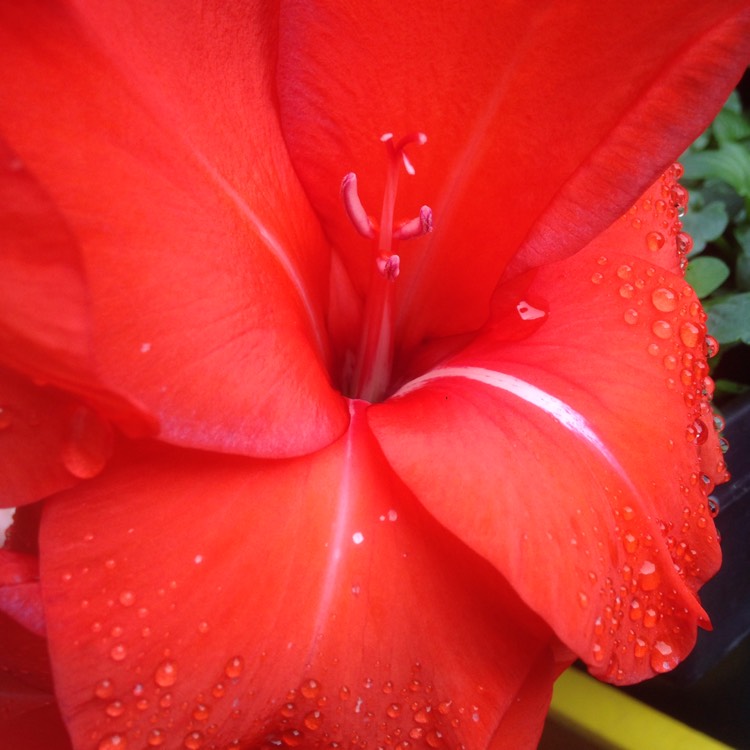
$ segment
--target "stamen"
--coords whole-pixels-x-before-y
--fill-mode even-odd
[[[358,232],[369,239],[378,233],[378,246],[364,310],[363,327],[356,367],[350,387],[346,389],[353,397],[375,402],[385,397],[390,382],[394,353],[394,331],[395,321],[393,284],[400,272],[400,257],[392,251],[393,241],[418,237],[432,231],[432,210],[427,206],[422,206],[418,216],[402,224],[394,230],[394,213],[398,181],[401,165],[413,176],[415,170],[404,149],[412,143],[422,145],[428,140],[423,133],[417,132],[406,136],[394,143],[393,133],[385,133],[381,138],[388,153],[388,165],[380,224],[378,228],[367,214],[358,196],[356,174],[348,173],[342,182],[341,193],[347,214]]]
[[[344,204],[346,212],[356,230],[363,236],[370,239],[375,237],[375,226],[364,208],[358,195],[357,186],[357,177],[355,173],[350,172],[343,178],[341,186],[341,194]]]
[[[400,257],[395,254],[388,256],[379,256],[376,261],[376,264],[379,271],[388,281],[395,281],[400,272]]]
[[[394,240],[405,240],[415,238],[431,232],[433,228],[433,219],[432,210],[427,206],[422,206],[418,216],[403,224],[399,228],[395,230],[392,236]]]

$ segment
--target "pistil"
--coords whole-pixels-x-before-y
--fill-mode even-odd
[[[418,216],[394,229],[394,214],[399,175],[402,166],[412,175],[416,172],[404,150],[411,143],[424,144],[427,139],[423,133],[410,134],[394,144],[392,133],[381,136],[388,153],[388,166],[380,224],[377,228],[362,205],[357,192],[357,179],[354,173],[347,174],[343,179],[341,190],[346,212],[359,233],[368,238],[378,237],[376,258],[373,264],[364,312],[362,332],[356,365],[350,391],[352,397],[372,402],[381,401],[387,394],[393,368],[395,319],[394,310],[394,283],[401,270],[401,259],[393,250],[393,240],[410,239],[432,231],[432,213],[429,207],[423,205]]]

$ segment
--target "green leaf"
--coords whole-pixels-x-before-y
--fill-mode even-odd
[[[732,142],[740,141],[746,138],[750,137],[750,124],[741,113],[734,112],[728,109],[723,109],[716,118],[713,124],[713,132],[715,137],[719,144],[724,144]]]
[[[689,152],[683,155],[682,161],[686,174],[691,179],[705,179],[714,178],[722,180],[730,185],[741,195],[746,198],[750,197],[750,154],[746,148],[739,143],[724,143],[718,150],[708,150],[700,152]]]
[[[725,344],[740,341],[750,345],[750,292],[745,292],[728,296],[707,306],[708,316],[708,324],[710,332],[721,344]]]
[[[724,204],[717,200],[699,208],[691,209],[683,218],[684,229],[692,236],[694,243],[692,253],[696,254],[701,252],[708,242],[715,240],[723,234],[729,222],[729,218]]]
[[[701,256],[690,261],[685,277],[694,289],[699,298],[703,299],[717,289],[730,276],[730,269],[722,260],[708,256]]]

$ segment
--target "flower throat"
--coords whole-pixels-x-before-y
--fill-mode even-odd
[[[408,174],[415,175],[415,169],[405,153],[405,147],[413,143],[423,145],[428,138],[420,132],[405,136],[395,144],[391,132],[380,137],[388,153],[388,165],[380,224],[376,225],[365,210],[358,196],[356,174],[348,173],[342,181],[341,192],[346,212],[355,228],[363,236],[370,239],[378,238],[377,249],[372,267],[363,317],[363,324],[356,364],[347,395],[371,402],[381,401],[386,395],[392,372],[394,352],[394,284],[400,272],[400,257],[393,252],[393,241],[414,238],[432,231],[432,210],[427,206],[422,206],[418,216],[394,228],[394,211],[400,168],[404,167]]]

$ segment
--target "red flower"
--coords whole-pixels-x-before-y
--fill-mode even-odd
[[[750,10],[748,2],[665,2],[640,6],[564,2],[459,6],[305,3],[260,3],[6,3],[1,10],[0,311],[3,499],[20,510],[0,562],[2,732],[21,750],[63,744],[51,688],[75,748],[467,747],[524,748],[537,740],[554,678],[577,654],[602,678],[625,684],[671,668],[687,654],[705,617],[695,592],[720,564],[707,492],[726,476],[711,416],[704,313],[679,272],[688,242],[678,218],[685,199],[670,163],[718,110],[748,59]],[[364,208],[379,206],[385,168],[399,163],[401,148],[377,136],[427,132],[426,147],[405,146],[417,174],[400,180],[395,219],[433,207],[435,232],[394,248],[389,198],[376,241],[358,237],[346,212],[366,235],[374,231],[348,177],[343,209],[338,188],[344,174],[355,171]],[[399,233],[420,233],[419,221]]]

